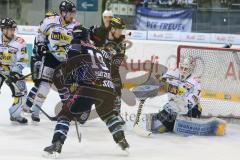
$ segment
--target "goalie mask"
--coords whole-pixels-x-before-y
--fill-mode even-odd
[[[185,81],[188,77],[190,77],[193,72],[195,65],[195,60],[193,58],[189,57],[183,57],[185,58],[181,58],[179,66],[180,74],[180,79],[181,81]]]

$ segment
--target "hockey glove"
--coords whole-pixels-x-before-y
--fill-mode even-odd
[[[11,82],[15,83],[19,80],[21,80],[22,76],[22,75],[16,72],[10,72],[9,77],[7,81],[11,83],[13,83]]]
[[[40,43],[37,43],[35,47],[36,47],[35,50],[37,54],[41,56],[41,55],[45,55],[47,52],[49,50],[47,45],[43,42],[38,42]]]

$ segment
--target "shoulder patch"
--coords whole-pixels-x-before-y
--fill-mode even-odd
[[[25,40],[23,38],[19,37],[17,37],[15,41],[21,44],[25,43]]]

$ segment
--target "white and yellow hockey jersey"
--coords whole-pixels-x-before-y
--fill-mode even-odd
[[[50,51],[55,57],[57,59],[60,61],[64,61],[66,58],[65,50],[66,48],[70,43],[72,39],[72,31],[74,27],[74,26],[78,24],[75,20],[71,23],[67,24],[64,26],[62,26],[60,16],[52,16],[44,19],[42,23],[40,24],[38,34],[36,38],[36,41],[39,42],[46,42],[48,45]]]
[[[163,76],[167,81],[168,85],[168,97],[169,101],[173,101],[178,100],[180,99],[185,101],[187,105],[188,104],[192,104],[189,106],[194,107],[195,105],[199,105],[200,97],[200,90],[201,92],[200,82],[198,78],[196,76],[192,75],[184,81],[181,81],[180,78],[180,73],[179,69],[175,68],[177,69],[172,69],[167,71]]]
[[[14,36],[14,38],[6,45],[3,44],[2,39],[2,38],[0,38],[0,71],[3,74],[8,75],[10,72],[11,71],[17,72],[21,74],[22,73],[22,69],[27,65],[28,61],[28,55],[26,45],[26,43],[24,39],[20,37]],[[2,34],[0,32],[0,37],[3,37],[2,36]]]

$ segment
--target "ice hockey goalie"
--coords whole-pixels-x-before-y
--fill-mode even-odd
[[[151,114],[147,115],[148,122],[146,126],[148,130],[154,133],[162,133],[168,131],[183,135],[224,135],[225,131],[225,122],[219,119],[215,118],[208,119],[204,120],[200,118],[202,112],[202,108],[200,104],[200,94],[201,90],[200,85],[200,81],[193,73],[196,62],[193,58],[189,57],[184,57],[180,59],[179,68],[174,69],[170,69],[162,76],[158,77],[160,84],[163,84],[164,90],[168,95],[168,101],[158,113]]]

